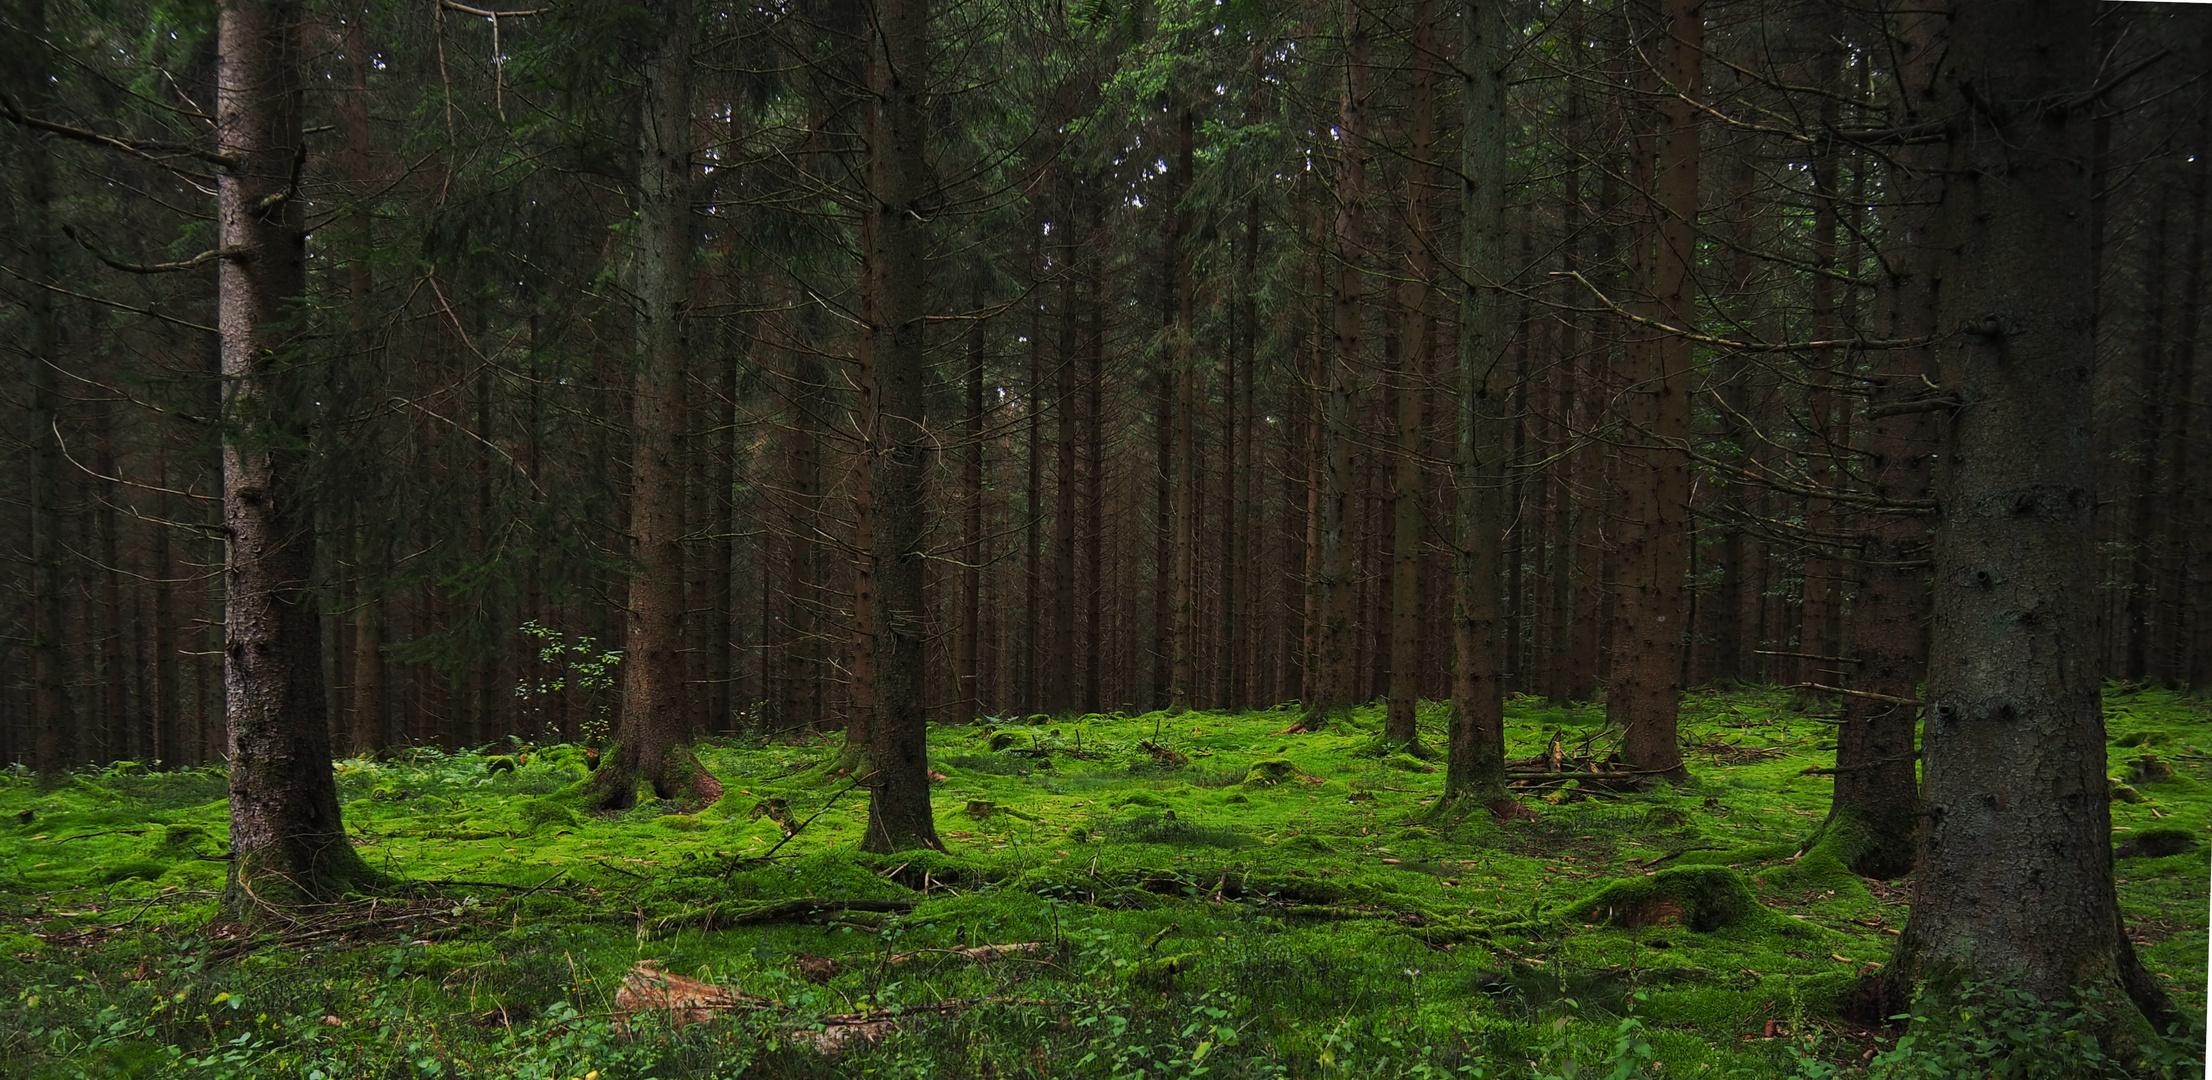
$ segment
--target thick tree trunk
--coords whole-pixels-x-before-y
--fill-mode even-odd
[[[593,777],[591,801],[609,809],[634,805],[640,780],[650,783],[656,797],[703,805],[719,796],[720,784],[680,745],[692,731],[684,665],[684,480],[681,455],[686,410],[684,313],[691,284],[690,184],[691,180],[690,73],[693,14],[690,0],[663,0],[653,9],[662,33],[645,68],[637,183],[637,247],[634,270],[636,363],[632,396],[631,512],[629,549],[632,565],[621,681],[621,703],[610,753]]]
[[[1693,344],[1680,334],[1665,334],[1630,352],[1643,363],[1632,372],[1622,408],[1634,441],[1621,455],[1623,504],[1618,546],[1615,628],[1607,704],[1608,720],[1625,733],[1623,757],[1637,767],[1677,779],[1684,774],[1676,727],[1688,612],[1684,579],[1688,565],[1689,466],[1684,450],[1690,434],[1688,398],[1693,374]],[[1658,41],[1665,94],[1660,103],[1653,192],[1659,218],[1651,251],[1652,291],[1658,316],[1673,327],[1693,331],[1696,324],[1694,281],[1698,179],[1698,95],[1703,36],[1703,0],[1666,0]]]
[[[864,326],[858,377],[861,421],[866,440],[871,517],[866,558],[874,578],[874,653],[875,705],[870,735],[871,806],[862,847],[881,852],[921,847],[943,849],[934,827],[929,791],[924,662],[925,467],[930,440],[925,424],[925,258],[933,189],[926,163],[927,0],[876,0],[871,6],[867,183],[869,198],[864,218]]]
[[[1512,275],[1506,264],[1506,94],[1512,30],[1502,5],[1485,0],[1469,0],[1463,5],[1461,195],[1459,334],[1457,353],[1457,436],[1453,472],[1456,501],[1454,536],[1453,670],[1445,788],[1447,797],[1471,798],[1495,804],[1504,797],[1503,666],[1500,583],[1500,561],[1505,523],[1501,499],[1504,483],[1503,367],[1513,334],[1500,288]]]
[[[286,0],[228,0],[220,12],[216,135],[219,152],[231,160],[218,178],[221,245],[231,253],[220,262],[218,309],[228,420],[222,451],[226,605],[224,652],[230,770],[231,858],[223,905],[232,916],[250,922],[264,906],[324,900],[376,881],[345,835],[337,801],[324,701],[320,619],[310,587],[316,558],[311,509],[304,504],[302,445],[310,419],[295,412],[314,398],[280,354],[292,347],[288,310],[305,292],[305,204],[296,185],[306,154],[302,129],[299,7]]]
[[[2087,103],[2095,74],[2093,5],[2083,0],[1986,0],[1956,4],[1951,14],[1940,112],[1952,125],[1937,224],[1943,281],[1939,325],[1959,328],[1946,344],[1946,382],[1963,402],[1943,435],[1934,488],[1939,509],[1924,771],[1927,826],[1908,925],[1893,969],[1928,992],[1948,994],[1961,979],[2003,979],[2052,1002],[2097,988],[2111,1005],[2104,1032],[2124,1047],[2134,1041],[2126,1001],[2158,1020],[2170,1017],[2170,1005],[2136,960],[2116,905],[2088,531],[2092,499],[2088,442],[2091,341]]]

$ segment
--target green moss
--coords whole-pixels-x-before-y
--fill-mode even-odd
[[[534,834],[551,829],[575,829],[581,827],[583,822],[581,815],[564,800],[553,798],[540,798],[527,801],[516,808],[515,815],[523,832]]]
[[[165,876],[171,867],[169,863],[155,859],[136,859],[103,869],[99,875],[101,881],[110,884],[131,880],[155,881]]]
[[[1300,776],[1301,772],[1296,763],[1286,758],[1273,758],[1255,762],[1250,766],[1243,782],[1249,786],[1268,787],[1282,784]]]
[[[1773,921],[1774,916],[1761,904],[1743,874],[1729,867],[1693,866],[1663,870],[1649,876],[1619,880],[1604,887],[1597,894],[1568,908],[1562,915],[1567,919],[1632,926],[1680,925],[1702,933],[1735,926]]]
[[[1238,1043],[1216,1038],[1202,1065],[1216,1075],[1441,1075],[1534,1062],[1606,1076],[1619,1017],[1639,1017],[1668,1076],[1786,1076],[1782,1042],[1762,1041],[1767,1018],[1796,1033],[1828,1022],[1856,973],[1887,957],[1904,909],[1847,876],[1827,837],[1797,859],[1799,842],[1826,815],[1830,778],[1802,776],[1833,730],[1788,712],[1784,693],[1744,689],[1685,696],[1684,744],[1775,747],[1779,757],[1692,756],[1690,785],[1543,808],[1540,819],[1497,822],[1479,807],[1439,805],[1442,778],[1363,756],[1383,711],[1365,705],[1322,732],[1280,738],[1296,711],[1097,718],[1019,731],[1021,753],[989,751],[981,728],[933,729],[936,820],[952,852],[857,853],[867,794],[835,774],[837,740],[726,739],[699,752],[727,788],[716,806],[689,816],[654,803],[624,815],[581,815],[555,791],[585,775],[575,748],[533,748],[494,779],[479,756],[417,751],[395,761],[342,763],[349,829],[371,866],[416,881],[505,882],[427,887],[417,919],[294,948],[251,943],[247,963],[206,958],[235,945],[202,937],[223,879],[221,773],[93,776],[91,790],[0,778],[0,915],[57,940],[138,919],[99,947],[0,938],[0,997],[21,1011],[31,986],[82,987],[76,1011],[46,1012],[53,990],[22,1021],[91,1045],[100,1008],[146,1016],[157,990],[69,971],[142,972],[193,1016],[220,990],[247,994],[246,1020],[266,1009],[277,1038],[262,1071],[305,1076],[308,1053],[332,1055],[347,1075],[412,1074],[385,1030],[438,1031],[418,1049],[458,1076],[493,1061],[527,1076],[585,1063],[607,1075],[1029,1075],[1040,1052],[1058,1075],[1101,1076],[1113,1060],[1188,1063],[1216,1008]],[[785,1002],[773,1030],[855,1007],[990,1001],[959,1016],[917,1010],[883,1043],[851,1044],[833,1064],[804,1046],[772,1051],[752,1021],[698,1025],[654,1039],[611,1041],[545,1010],[604,1016],[625,970],[638,961]],[[2137,948],[2193,1013],[2203,1007],[2202,845],[2120,864],[2121,901],[2131,924],[2168,927]],[[2158,828],[2203,835],[2212,803],[2193,789],[2204,759],[2171,748],[2156,807],[2115,804],[2116,843]],[[1601,709],[1514,699],[1507,712],[1508,754],[1537,754],[1549,729],[1606,750]],[[2116,711],[2115,732],[2205,730],[2202,706],[2144,692]],[[733,917],[800,898],[897,901],[898,911],[838,911],[702,930],[704,912]],[[1678,917],[1629,926],[1617,903],[1652,884],[1691,898]],[[1039,956],[980,966],[951,950],[1002,942],[1046,942]],[[1133,776],[1153,739],[1193,759],[1190,768]],[[772,799],[810,826],[791,841],[753,806]],[[149,859],[167,865],[159,878],[99,882],[105,871]],[[221,1044],[181,1025],[162,1044],[198,1056]],[[1448,709],[1422,707],[1421,739],[1441,746]],[[93,1057],[70,1050],[59,1075],[103,1075]],[[1062,759],[1061,776],[1030,767],[1032,749]],[[25,1067],[0,1043],[0,1074],[40,1075]],[[960,812],[972,800],[1004,810],[976,820]],[[2115,775],[2142,752],[2114,749]]]

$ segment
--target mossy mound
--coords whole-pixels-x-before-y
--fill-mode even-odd
[[[1137,843],[1159,844],[1175,846],[1208,846],[1226,848],[1251,846],[1256,841],[1237,830],[1200,824],[1178,815],[1171,809],[1160,814],[1139,814],[1110,825],[1103,832],[1109,842],[1130,844]]]
[[[2185,829],[2165,827],[2137,831],[2123,841],[2115,853],[2116,858],[2155,858],[2185,853],[2196,846],[2197,838],[2195,834]]]
[[[548,829],[574,829],[582,827],[582,818],[573,808],[555,798],[539,798],[523,803],[515,812],[521,832],[534,833]]]
[[[1255,762],[1246,773],[1243,783],[1249,786],[1269,787],[1276,786],[1301,776],[1301,772],[1295,763],[1285,758],[1274,758]]]
[[[1683,926],[1700,933],[1775,920],[1775,916],[1760,903],[1744,875],[1731,868],[1719,866],[1688,866],[1663,870],[1649,876],[1619,880],[1565,911],[1566,918],[1587,922],[1601,922],[1630,927],[1655,926]]]

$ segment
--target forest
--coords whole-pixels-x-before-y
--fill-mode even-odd
[[[0,387],[0,982],[0,1074],[28,1076],[570,1077],[2202,1077],[2212,784],[2212,256],[2212,6],[2091,0],[967,0],[546,0],[11,0],[0,9],[0,346],[19,375]]]

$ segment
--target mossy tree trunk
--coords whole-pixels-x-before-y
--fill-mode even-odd
[[[2005,980],[2053,1002],[2095,988],[2115,1010],[2104,1032],[2124,1050],[2141,1032],[2132,1011],[2163,1018],[2171,1007],[2138,963],[2118,913],[2111,848],[2091,553],[2090,375],[2093,359],[2088,108],[2095,99],[2094,5],[2087,0],[1962,0],[1952,8],[1937,111],[1951,129],[1937,221],[1943,290],[1938,326],[1957,330],[1946,342],[1946,382],[1962,403],[1943,434],[1935,490],[1938,507],[1925,752],[1926,828],[1909,921],[1893,969],[1923,989],[1941,994],[1961,979]]]
[[[231,859],[223,907],[236,918],[251,919],[260,907],[330,899],[375,880],[346,837],[337,798],[325,712],[320,618],[310,586],[316,555],[311,509],[304,501],[308,410],[315,397],[296,358],[292,308],[305,292],[306,228],[298,180],[306,154],[302,124],[300,7],[286,0],[227,0],[220,13],[216,138],[223,164],[217,185],[222,258],[218,278],[218,318],[226,405],[222,447],[224,523],[226,527],[224,668],[228,730]]]
[[[944,847],[935,832],[929,789],[923,655],[924,622],[925,467],[929,436],[925,423],[925,255],[934,189],[926,170],[927,0],[876,0],[870,12],[867,204],[863,217],[865,326],[857,381],[868,456],[868,562],[872,584],[874,705],[869,744],[872,798],[862,848],[877,851]]]
[[[692,729],[682,653],[685,598],[683,589],[684,475],[680,444],[685,423],[683,317],[691,283],[689,216],[691,170],[690,75],[693,12],[690,0],[661,0],[651,8],[660,33],[644,69],[636,189],[636,249],[633,275],[635,359],[632,400],[632,497],[629,548],[632,566],[621,680],[621,703],[610,752],[595,774],[589,798],[597,806],[616,810],[634,805],[640,781],[650,783],[657,797],[704,804],[719,796],[720,786],[681,745]]]

